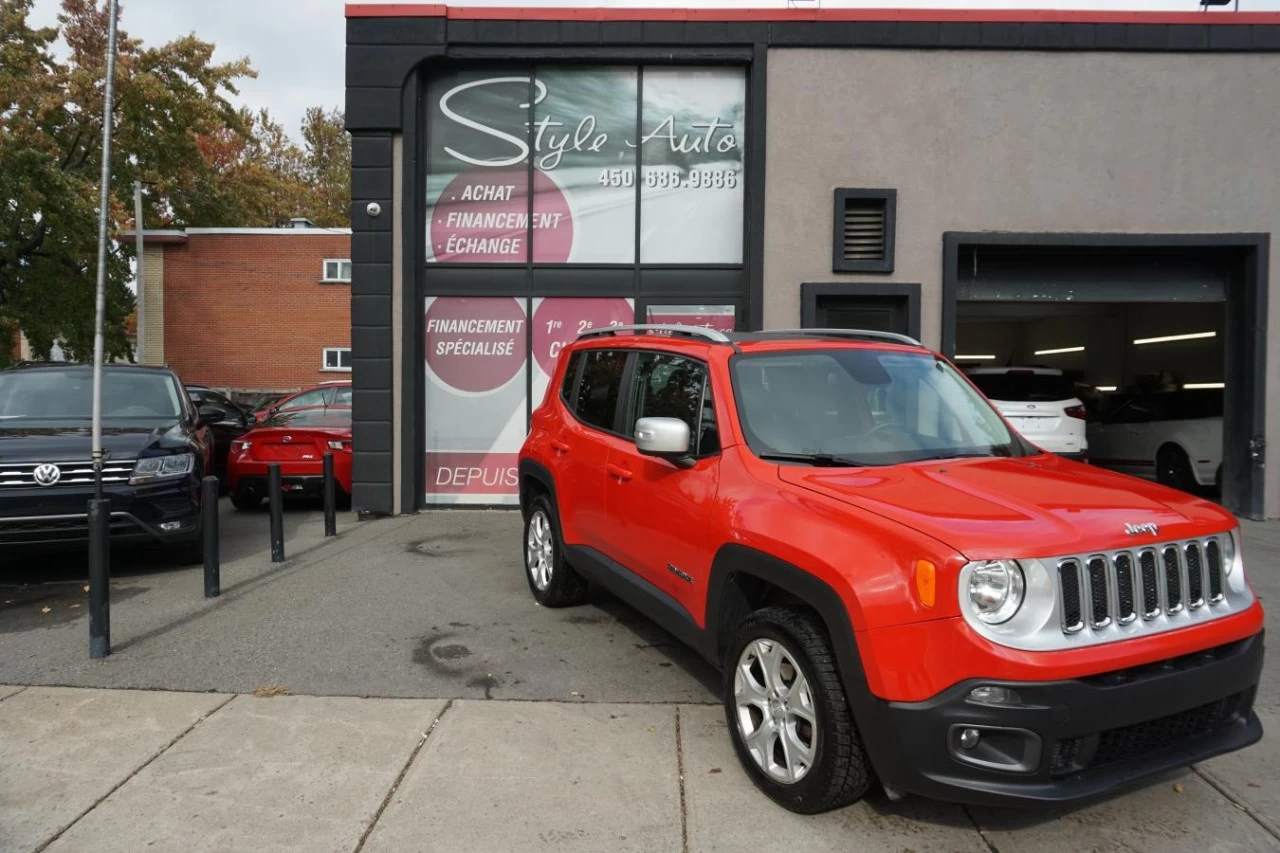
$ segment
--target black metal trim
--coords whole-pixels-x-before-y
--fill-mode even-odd
[[[764,243],[766,212],[766,159],[765,151],[767,127],[767,45],[757,43],[753,47],[751,64],[747,71],[747,96],[744,207],[744,259],[747,275],[746,326],[748,330],[759,330],[764,328]]]
[[[836,188],[834,192],[834,202],[832,222],[832,272],[861,272],[892,273],[894,268],[896,233],[896,210],[897,190],[892,188]],[[843,237],[844,215],[848,200],[869,199],[883,201],[885,210],[883,256],[880,260],[846,260],[843,255]]]
[[[814,283],[810,282],[801,284],[801,327],[806,328],[818,328],[817,303],[820,297],[833,296],[856,298],[902,298],[907,304],[908,328],[905,334],[920,341],[922,288],[920,283],[902,282],[834,282]]]
[[[944,232],[943,241],[941,352],[951,358],[955,352],[960,253],[963,247],[1017,247],[1055,249],[1085,249],[1096,248],[1224,250],[1230,253],[1226,305],[1225,354],[1224,447],[1238,449],[1237,454],[1223,454],[1222,498],[1225,508],[1256,521],[1265,519],[1265,469],[1267,313],[1270,233],[1164,233]]]

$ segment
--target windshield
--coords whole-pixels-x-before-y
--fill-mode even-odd
[[[31,426],[35,422],[45,422],[55,425],[92,420],[92,371],[82,368],[39,368],[0,371],[0,426]],[[102,417],[105,424],[169,421],[181,419],[183,403],[176,384],[168,374],[128,370],[105,370],[102,377]]]
[[[740,416],[748,444],[757,455],[768,456],[824,457],[813,462],[855,465],[887,465],[920,460],[974,456],[1020,456],[1035,452],[1012,434],[992,408],[951,365],[930,355],[857,348],[831,349],[735,356],[732,372]]]

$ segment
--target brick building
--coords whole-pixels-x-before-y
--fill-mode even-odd
[[[347,379],[350,374],[350,229],[298,228],[191,228],[184,231],[144,231],[144,284],[139,298],[140,364],[167,364],[185,381],[237,392],[287,391],[330,380]],[[132,240],[134,235],[128,231],[121,239]]]

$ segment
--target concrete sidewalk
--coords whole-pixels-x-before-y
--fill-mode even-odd
[[[737,851],[747,849],[1009,853],[1017,851],[1280,851],[1275,828],[1280,804],[1264,754],[1255,750],[1156,780],[1146,787],[1078,808],[1017,811],[970,809],[913,798],[891,804],[877,794],[851,807],[816,817],[793,816],[754,790],[733,756],[720,706],[279,696],[0,686],[0,851],[480,851]]]

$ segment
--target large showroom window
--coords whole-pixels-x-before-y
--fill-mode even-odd
[[[433,76],[428,84],[427,259],[429,263],[541,264],[742,264],[743,248],[744,159],[746,70],[735,67],[645,67],[541,67],[534,70],[464,70]]]

